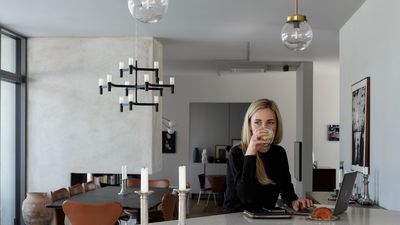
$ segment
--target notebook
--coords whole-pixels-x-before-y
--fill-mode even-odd
[[[352,194],[352,191],[353,187],[357,174],[357,172],[351,172],[345,174],[343,180],[335,205],[333,209],[333,215],[336,216],[346,211],[348,207],[350,198]],[[297,212],[293,210],[293,209],[289,207],[285,207],[286,211],[290,214],[297,215],[302,215],[309,216],[315,208],[313,207],[303,210]]]

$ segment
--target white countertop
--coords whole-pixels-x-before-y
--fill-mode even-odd
[[[250,219],[242,215],[242,213],[225,214],[213,216],[202,217],[187,219],[186,225],[239,225],[262,224],[287,225],[313,224],[324,225],[400,225],[400,211],[393,211],[381,209],[362,208],[350,207],[345,213],[340,215],[340,219],[336,221],[312,221],[308,220],[303,216],[294,216],[290,219]],[[159,225],[177,225],[177,220],[173,221],[169,221],[157,223],[152,223]]]

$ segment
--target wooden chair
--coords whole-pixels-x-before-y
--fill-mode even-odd
[[[140,187],[140,178],[129,178],[127,181],[127,186],[130,187]]]
[[[51,198],[52,202],[58,201],[59,200],[66,199],[70,197],[69,191],[65,188],[60,188],[60,189],[53,191],[51,191]],[[55,224],[57,225],[61,225],[64,224],[65,216],[65,215],[62,209],[54,209]]]
[[[149,222],[156,222],[174,220],[178,218],[178,210],[177,212],[178,206],[178,195],[173,193],[165,193],[163,196],[161,204],[161,211],[150,211],[149,214]]]
[[[149,182],[149,188],[168,188],[170,184],[169,180],[167,179],[150,179]]]
[[[170,184],[169,180],[167,179],[150,179],[149,182],[149,188],[168,188]],[[140,187],[140,182],[141,182],[140,178],[129,178],[127,181],[127,186],[130,187]]]
[[[63,210],[66,215],[70,221],[72,225],[115,225],[118,219],[122,213],[123,209],[120,203],[116,202],[101,203],[93,204],[85,204],[77,202],[69,201],[65,201],[63,204]]]
[[[84,186],[83,188],[82,184],[75,184],[75,185],[68,187],[69,193],[70,191],[70,196],[73,196],[84,192]]]
[[[216,206],[217,205],[216,198],[216,193],[224,193],[225,189],[226,176],[224,175],[208,175],[207,178],[209,182],[211,187],[211,191],[208,196],[206,204],[207,207],[209,200],[211,194],[212,194],[214,198],[214,202]]]
[[[94,181],[90,181],[86,183],[83,183],[84,191],[87,192],[93,190],[97,189],[96,188],[96,183],[95,185]]]
[[[211,192],[211,188],[209,187],[206,188],[205,185],[206,181],[205,183],[205,177],[206,177],[204,173],[203,174],[199,174],[198,176],[200,187],[200,191],[198,195],[197,205],[199,205],[202,193],[203,194],[210,194]]]

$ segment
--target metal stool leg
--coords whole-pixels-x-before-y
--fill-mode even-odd
[[[206,204],[205,206],[208,206],[209,199],[211,194],[211,192],[209,192]]]
[[[215,205],[217,205],[216,196],[214,192],[213,193],[214,201]]]
[[[197,205],[199,205],[200,198],[202,193],[202,190],[200,190],[198,198]]]

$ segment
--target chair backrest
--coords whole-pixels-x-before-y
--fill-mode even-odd
[[[149,188],[168,188],[170,184],[169,180],[167,179],[150,179],[149,182]],[[127,181],[127,186],[130,187],[140,187],[140,182],[141,182],[140,178],[129,178]]]
[[[150,179],[149,182],[149,188],[168,188],[170,184],[169,180],[167,179]]]
[[[68,188],[70,193],[70,196],[73,196],[84,192],[84,186],[83,188],[82,184],[76,184],[72,186],[71,186]]]
[[[60,188],[60,189],[53,191],[51,191],[51,198],[52,202],[54,202],[62,199],[66,199],[70,197],[70,195],[69,191],[65,188]]]
[[[167,221],[177,219],[177,212],[178,198],[177,194],[169,193],[165,193],[163,196],[161,205],[162,209],[163,217],[164,221]]]
[[[223,192],[225,191],[225,187],[226,177],[225,175],[208,175],[207,178],[210,184],[212,192],[219,193],[219,192]]]
[[[84,190],[85,192],[89,191],[97,189],[96,188],[96,183],[95,185],[94,181],[90,181],[86,183],[83,183]]]
[[[65,201],[63,204],[63,211],[70,221],[72,225],[115,225],[118,219],[121,215],[123,211],[121,204],[117,202],[113,202],[92,204],[85,204],[77,202],[69,201]]]
[[[65,188],[60,188],[60,189],[53,191],[51,191],[51,198],[52,202],[58,201],[59,200],[66,199],[70,197],[70,195],[69,191]],[[54,216],[55,216],[54,220],[55,225],[62,225],[64,224],[65,216],[61,209],[54,209]]]
[[[204,174],[199,174],[198,176],[200,187],[200,189],[205,189],[205,174],[203,173]]]
[[[127,181],[127,186],[130,187],[140,187],[140,179],[138,178],[129,178]]]

